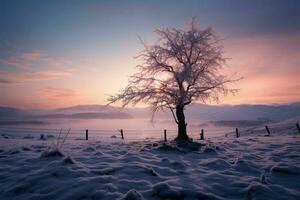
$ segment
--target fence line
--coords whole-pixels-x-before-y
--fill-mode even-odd
[[[71,128],[70,138],[86,138],[87,141],[90,138],[121,138],[122,140],[127,139],[133,141],[140,141],[148,139],[160,139],[166,141],[176,137],[177,133],[177,130],[168,129],[140,129],[142,130],[136,129],[122,129],[118,130],[106,129],[78,129],[72,130]],[[25,134],[46,134],[57,135],[61,129],[53,128],[40,128],[20,127],[0,126],[0,130],[2,134],[9,133],[16,134],[20,133]],[[199,131],[193,129],[194,132],[188,132],[189,137],[199,140],[204,140],[204,129],[200,129]],[[227,131],[223,133],[226,137],[229,135],[235,136],[237,138],[243,135],[243,131],[241,131],[237,128],[232,128],[232,131]],[[270,130],[267,124],[264,128],[269,137],[270,135]],[[262,133],[264,129],[258,130],[252,129],[252,130],[248,127],[245,131],[252,131],[253,130]],[[299,130],[298,131],[300,135],[300,129],[298,123],[296,123],[295,130]],[[69,129],[62,129],[64,132]],[[258,128],[257,126],[252,128]]]
[[[18,129],[27,130],[25,129],[34,130],[43,130],[56,131],[60,131],[60,128],[36,128],[22,127],[18,127],[4,126],[0,126],[0,129]],[[160,131],[163,129],[122,129],[125,131],[141,131],[145,132],[156,131]],[[106,131],[118,131],[118,129],[112,130],[114,129],[89,129],[89,131],[99,132]],[[72,131],[76,131],[81,132],[85,131],[87,129],[72,129]],[[178,131],[175,129],[168,129],[168,131]]]

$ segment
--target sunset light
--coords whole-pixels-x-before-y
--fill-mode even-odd
[[[81,2],[76,3],[64,2],[27,2],[5,1],[1,3],[1,16],[0,23],[6,30],[1,32],[0,79],[1,96],[0,105],[24,108],[55,108],[83,104],[105,104],[107,96],[117,92],[125,86],[129,75],[136,71],[135,66],[142,63],[136,57],[143,48],[139,36],[147,43],[151,43],[156,40],[154,30],[161,27],[175,27],[185,28],[192,17],[196,16],[200,27],[204,28],[208,26],[213,27],[216,33],[223,39],[225,56],[230,58],[224,72],[235,73],[244,79],[237,84],[241,94],[234,96],[230,95],[224,98],[222,104],[256,104],[291,103],[300,100],[300,87],[298,83],[300,42],[299,33],[299,11],[292,1],[285,2],[279,1],[268,3],[264,1],[255,3],[241,2],[226,5],[225,1],[193,1],[189,3],[179,2],[172,4],[168,3],[130,1],[126,2],[106,1],[93,1],[88,4]],[[244,16],[246,10],[253,14]]]
[[[300,200],[300,0],[0,0],[0,200],[153,200]]]

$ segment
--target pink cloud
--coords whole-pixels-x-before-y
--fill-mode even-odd
[[[0,99],[0,105],[19,107],[26,108],[43,108],[41,109],[50,108],[54,108],[70,106],[71,105],[84,104],[86,103],[79,94],[82,94],[72,89],[67,88],[55,87],[43,87],[45,88],[33,89],[27,92],[28,95],[24,95],[24,91],[21,91],[13,93],[8,93],[1,98]]]
[[[8,57],[9,58],[0,59],[0,64],[11,66],[19,68],[44,67],[48,67],[55,68],[65,67],[71,64],[68,60],[60,58],[48,56],[41,51],[35,50],[34,51],[28,52],[24,52]]]
[[[70,105],[75,105],[83,101],[79,93],[79,92],[72,89],[67,88],[53,87],[44,87],[46,88],[41,88],[41,89],[37,91],[37,95],[35,96],[39,96],[45,107],[62,107]]]
[[[240,89],[239,94],[235,96],[229,96],[224,98],[222,102],[231,104],[250,103],[254,104],[257,103],[286,103],[300,101],[300,84],[298,84],[298,75],[300,72],[299,62],[300,64],[300,37],[297,35],[291,35],[287,36],[272,36],[260,36],[248,38],[242,38],[231,41],[225,46],[226,56],[231,58],[228,62],[229,68],[224,69],[225,72],[229,74],[236,72],[245,79],[239,82],[234,86]]]
[[[39,92],[41,95],[48,98],[59,99],[63,98],[63,99],[67,98],[71,98],[78,97],[79,94],[75,91],[71,89],[63,88],[49,87],[45,87],[47,88],[40,89]]]
[[[63,71],[52,71],[32,72],[20,72],[16,73],[3,71],[0,71],[0,84],[17,84],[34,81],[39,81],[55,79],[66,77],[72,75],[71,71],[65,70]]]
[[[299,56],[300,48],[300,35],[290,35],[285,37],[273,36],[264,37],[260,36],[247,38],[238,39],[231,41],[225,46],[225,50],[226,56],[231,58],[228,63],[231,67],[230,71],[239,71],[244,74],[248,76],[255,76],[261,74],[269,75],[273,75],[291,73],[299,72],[300,54]]]

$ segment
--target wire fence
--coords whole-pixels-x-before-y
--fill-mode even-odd
[[[123,139],[123,140],[132,141],[157,140],[173,140],[177,135],[177,130],[166,130],[166,136],[164,135],[165,131],[157,129],[155,130],[145,130],[123,129],[121,135],[121,130],[115,129],[116,130],[98,129],[71,129],[68,138],[78,140],[98,140],[113,141]],[[61,130],[63,133],[68,131],[68,129],[52,128],[42,128],[20,127],[0,126],[0,132],[3,137],[34,138],[57,138]],[[251,134],[254,132],[264,134],[271,135],[272,131],[280,131],[276,127],[272,127],[271,129],[267,126],[263,127],[263,126],[258,129],[258,127],[250,129],[248,128],[232,128],[231,131],[222,131],[221,129],[222,134],[212,134],[208,133],[203,129],[197,130],[193,130],[188,132],[188,136],[194,140],[204,139],[210,137],[239,137],[244,135]],[[300,128],[298,123],[295,124],[290,124],[286,126],[284,131],[289,132],[295,132],[300,134]],[[201,137],[201,133],[203,134]]]
[[[61,130],[63,133],[68,131],[68,129],[52,128],[39,128],[17,127],[0,127],[0,132],[2,136],[6,136],[22,138],[28,138],[32,137],[35,138],[39,138],[42,136],[46,138],[57,138]],[[114,141],[115,140],[122,139],[121,129],[110,130],[104,129],[71,129],[68,138],[78,140],[110,140]],[[140,130],[130,129],[122,129],[124,140],[131,141],[157,140],[165,140],[164,129],[153,129],[149,130],[145,129],[144,130],[138,129]],[[201,130],[192,130],[188,132],[188,136],[195,140],[200,139]],[[168,129],[166,132],[166,136],[167,140],[172,140],[176,138],[177,134],[177,130]],[[221,135],[224,136],[224,134]]]
[[[15,127],[0,127],[0,132],[2,136],[18,137],[25,138],[34,137],[57,138],[61,130],[63,133],[68,131],[68,129],[50,128],[37,128]],[[113,140],[122,139],[120,131],[121,130],[92,129],[71,129],[68,137],[69,139],[84,140],[86,139],[91,140]],[[125,140],[133,141],[154,140],[164,140],[163,130],[142,130],[124,129],[123,132]],[[177,131],[175,130],[168,130],[168,139],[174,139],[176,135]]]

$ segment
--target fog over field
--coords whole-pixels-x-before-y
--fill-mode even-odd
[[[150,130],[165,129],[176,129],[176,125],[169,110],[163,112],[159,112],[155,115],[154,122],[150,122],[152,114],[149,108],[123,108],[101,105],[77,105],[79,106],[68,107],[51,110],[27,110],[9,107],[0,107],[0,126],[47,127],[62,128],[101,129],[114,130],[118,128],[140,130],[148,129]],[[199,130],[202,128],[206,129],[212,126],[221,129],[225,127],[230,128],[241,127],[241,128],[257,126],[262,126],[267,123],[284,121],[285,120],[295,118],[300,116],[300,103],[282,105],[215,105],[193,104],[187,108],[187,115],[188,129],[193,130]]]
[[[300,200],[300,81],[300,0],[163,0],[91,0],[87,1],[53,0],[0,0],[0,200],[206,200]]]

